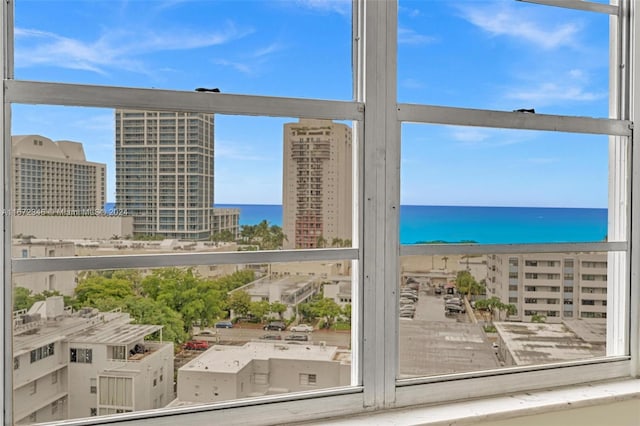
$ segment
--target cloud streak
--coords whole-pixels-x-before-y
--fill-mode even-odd
[[[534,21],[531,17],[525,15],[525,9],[516,10],[503,4],[494,3],[488,5],[465,7],[459,7],[460,15],[467,21],[493,36],[505,36],[527,41],[543,49],[553,49],[563,46],[575,46],[577,33],[582,29],[578,22],[568,22],[560,24],[546,24]]]
[[[239,29],[232,22],[228,22],[223,28],[216,32],[197,33],[181,30],[160,33],[155,31],[146,31],[138,29],[135,33],[129,30],[113,30],[103,34],[93,41],[85,41],[50,32],[20,28],[16,29],[16,67],[49,66],[83,70],[105,75],[111,70],[123,70],[146,74],[148,71],[139,56],[157,52],[194,49],[221,45],[246,36],[253,31],[248,29]]]

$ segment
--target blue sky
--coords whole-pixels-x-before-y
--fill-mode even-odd
[[[224,93],[233,93],[347,100],[352,99],[350,1],[336,0],[241,1],[138,0],[98,0],[88,1],[16,0],[16,78],[135,87],[188,90],[198,87],[219,87]],[[532,108],[541,113],[607,117],[608,102],[608,16],[528,4],[510,0],[436,1],[401,1],[399,6],[398,101],[501,110]],[[403,204],[586,207],[607,207],[607,137],[408,124],[402,127],[401,199]],[[282,124],[296,119],[216,116],[215,203],[277,204],[281,202]],[[88,160],[108,163],[108,199],[113,202],[115,186],[113,110],[35,106],[13,106],[13,134],[39,133],[50,138],[83,141]]]

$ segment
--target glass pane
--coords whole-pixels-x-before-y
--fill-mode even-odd
[[[515,366],[538,365],[613,355],[611,350],[607,351],[607,313],[622,314],[607,306],[608,292],[613,286],[624,287],[623,274],[608,276],[608,259],[613,253],[541,253],[515,254],[406,256],[401,258],[402,274],[400,289],[400,378],[470,372]]]
[[[494,243],[597,242],[607,239],[608,213],[608,176],[609,138],[606,136],[511,130],[404,124],[402,128],[402,149],[400,239],[402,244],[444,242],[448,243],[471,242],[485,244]]]
[[[16,419],[19,423],[35,418],[39,421],[52,421],[106,414],[199,404],[278,394],[352,386],[351,358],[351,261],[342,260],[329,262],[211,265],[183,268],[138,269],[99,271],[73,271],[71,278],[77,280],[71,294],[62,296],[53,291],[36,291],[33,284],[41,279],[40,273],[14,274],[14,393]],[[61,394],[66,395],[66,406],[53,413],[39,403]],[[61,370],[70,379],[51,382],[51,370]],[[68,278],[61,272],[49,271],[61,281]]]
[[[193,90],[199,87],[218,88],[224,93],[287,96],[352,100],[351,47],[351,3],[347,1],[317,2],[267,2],[255,0],[233,1],[134,1],[118,0],[75,1],[17,0],[16,4],[15,73],[17,79],[166,89]]]
[[[326,120],[229,116],[209,114],[16,105],[13,109],[12,200],[15,213],[13,217],[14,257],[25,257],[209,251],[264,250],[352,246],[353,150],[351,124]]]
[[[398,52],[398,95],[401,102],[418,103],[509,111],[521,109],[531,109],[538,113],[601,117],[609,117],[609,15],[505,0],[489,1],[466,0],[453,2],[435,1],[399,0]]]

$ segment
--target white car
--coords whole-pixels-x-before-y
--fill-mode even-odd
[[[289,330],[293,332],[311,332],[314,330],[312,326],[305,324],[297,324],[299,325],[291,326]]]

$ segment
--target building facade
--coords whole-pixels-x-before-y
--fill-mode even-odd
[[[117,110],[115,112],[116,178],[116,203],[117,209],[126,211],[134,217],[133,231],[135,235],[144,235],[191,240],[207,240],[212,232],[214,177],[214,114],[128,110]]]
[[[242,398],[301,391],[309,391],[350,385],[351,352],[332,346],[307,344],[303,345],[293,345],[285,343],[257,342],[249,342],[242,346],[232,346],[216,345],[211,348],[179,369],[177,376],[177,398],[171,405],[176,406],[230,400]]]
[[[89,308],[74,312],[64,307],[63,297],[57,296],[34,304],[28,312],[14,311],[13,383],[16,424],[59,421],[67,419],[150,409],[164,407],[174,399],[173,386],[173,344],[147,340],[144,338],[160,333],[161,326],[132,324],[129,315],[118,311],[102,312]]]
[[[82,143],[69,141],[54,141],[41,135],[20,135],[12,137],[12,207],[23,214],[42,215],[95,215],[96,210],[101,211],[105,206],[106,178],[106,164],[86,161]]]
[[[66,296],[72,296],[76,285],[76,271],[51,271],[47,272],[22,272],[12,274],[12,283],[14,288],[19,287],[25,288],[29,290],[34,294],[38,294],[46,291],[57,291]],[[13,258],[22,259],[34,258],[71,257],[75,256],[76,252],[74,243],[69,241],[55,240],[37,240],[29,238],[13,239],[11,249]]]
[[[543,317],[545,322],[559,322],[569,319],[589,319],[605,323],[607,312],[607,253],[545,253],[543,254],[525,254],[493,255],[487,256],[487,297],[498,296],[502,302],[517,305],[518,314],[512,318],[530,322],[534,316]]]
[[[352,133],[350,127],[327,120],[301,119],[296,123],[288,123],[284,125],[283,157],[283,231],[287,237],[284,243],[285,248],[306,248],[329,247],[339,241],[343,244],[352,239]]]

